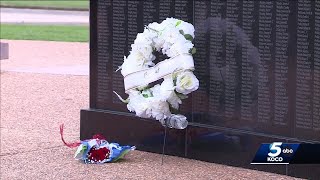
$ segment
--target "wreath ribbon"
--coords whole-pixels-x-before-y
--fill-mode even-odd
[[[177,56],[160,62],[154,66],[147,69],[135,72],[129,74],[124,77],[124,81],[125,91],[127,92],[132,89],[154,82],[165,77],[166,76],[175,72],[187,70],[194,70],[194,63],[192,55],[188,54],[182,54]]]

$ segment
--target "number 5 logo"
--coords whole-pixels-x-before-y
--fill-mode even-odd
[[[276,156],[280,155],[281,151],[281,147],[280,147],[282,144],[282,142],[275,142],[271,144],[269,148],[270,152],[269,151],[268,156],[272,157],[276,157]]]

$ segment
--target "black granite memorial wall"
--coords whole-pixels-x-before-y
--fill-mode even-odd
[[[249,165],[261,143],[282,142],[297,142],[320,143],[320,1],[305,0],[297,1],[274,1],[222,0],[215,1],[165,0],[160,1],[90,0],[90,109],[81,110],[81,139],[90,138],[93,134],[101,133],[111,140],[126,144],[136,145],[142,151],[161,152],[164,129],[156,120],[138,118],[127,110],[125,105],[111,92],[115,91],[125,98],[122,73],[114,71],[123,63],[123,56],[127,55],[137,33],[143,31],[144,26],[154,21],[160,22],[167,17],[175,17],[194,24],[196,30],[194,44],[198,51],[194,56],[196,76],[200,79],[200,86],[182,105],[180,113],[186,115],[190,123],[187,129],[183,130],[170,129],[167,136],[166,153],[201,160],[301,177],[320,178],[320,165]]]

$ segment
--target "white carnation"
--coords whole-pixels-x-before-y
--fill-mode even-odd
[[[149,42],[151,46],[151,44],[153,39],[157,37],[158,35],[159,34],[155,31],[147,28],[145,28],[143,33],[147,38],[150,42]]]
[[[144,69],[143,67],[138,64],[141,64],[134,61],[138,60],[140,59],[137,59],[133,58],[131,54],[128,57],[128,58],[124,56],[124,61],[121,67],[122,71],[121,69],[121,73],[123,76],[127,76],[126,75],[131,73],[134,72]]]
[[[171,115],[170,109],[169,108],[169,104],[165,101],[163,101],[155,97],[151,97],[153,98],[148,98],[149,100],[149,105],[151,107],[147,110],[147,114],[151,115],[153,117],[157,120],[161,120],[165,119]]]
[[[129,97],[129,101],[127,105],[127,109],[131,112],[135,112],[137,116],[144,118],[148,118],[151,116],[146,113],[147,109],[148,111],[149,106],[149,102],[146,97],[145,99],[142,95],[142,94],[137,91],[134,93],[130,93]]]
[[[168,76],[170,77],[165,78],[160,87],[160,91],[163,98],[164,99],[175,109],[179,109],[179,104],[183,103],[182,102],[181,99],[177,96],[174,90],[175,89],[173,81],[172,76]]]
[[[194,45],[189,41],[185,39],[178,39],[170,48],[170,49],[166,51],[168,56],[170,57],[174,57],[178,55],[189,53],[190,49],[193,48]]]
[[[165,39],[162,38],[164,37],[158,37],[153,39],[154,45],[154,46],[157,52],[158,51],[159,52],[163,46],[164,42],[165,44]]]
[[[176,91],[185,95],[190,93],[198,89],[199,85],[199,81],[193,73],[189,71],[185,71],[187,72],[183,72],[179,74],[178,73],[176,84]]]
[[[174,28],[176,25],[179,20],[180,22],[180,20],[173,18],[167,18],[160,24],[165,28]]]
[[[161,92],[160,87],[162,87],[158,84],[157,83],[154,87],[150,88],[151,92],[152,92],[153,96],[158,98],[161,99]]]
[[[165,38],[165,41],[173,44],[174,43],[178,40],[181,39],[185,39],[185,37],[181,34],[177,28],[168,28],[163,32],[162,36],[164,40]]]
[[[146,44],[150,45],[152,42],[150,38],[148,38],[147,34],[143,33],[138,33],[136,39],[134,40],[134,44]]]
[[[129,97],[129,101],[127,105],[128,110],[131,112],[135,112],[137,116],[144,118],[148,118],[152,117],[158,120],[162,120],[170,116],[171,114],[169,107],[169,104],[158,96],[149,96],[150,95],[155,93],[156,94],[160,89],[160,85],[159,85],[145,91],[151,92],[149,93],[148,93],[148,97],[144,97],[143,94],[138,91],[130,91]]]
[[[160,24],[156,22],[152,22],[154,23],[150,23],[148,26],[149,29],[156,31],[161,31],[162,29],[160,28],[162,28],[161,24]]]
[[[168,57],[172,57],[168,55],[168,52],[172,45],[172,43],[166,42],[162,45],[162,53],[167,55]]]
[[[149,65],[154,63],[151,62],[155,59],[155,57],[152,52],[153,52],[152,46],[151,46],[147,44],[140,43],[138,44],[133,44],[132,47],[132,52],[129,54],[131,55],[135,58],[137,63],[141,66],[145,65],[145,64]]]

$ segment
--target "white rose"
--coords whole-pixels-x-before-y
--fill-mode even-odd
[[[187,71],[185,72],[179,73],[177,77],[176,86],[176,91],[185,95],[191,93],[193,91],[197,90],[199,86],[199,81],[193,73],[189,71]]]

